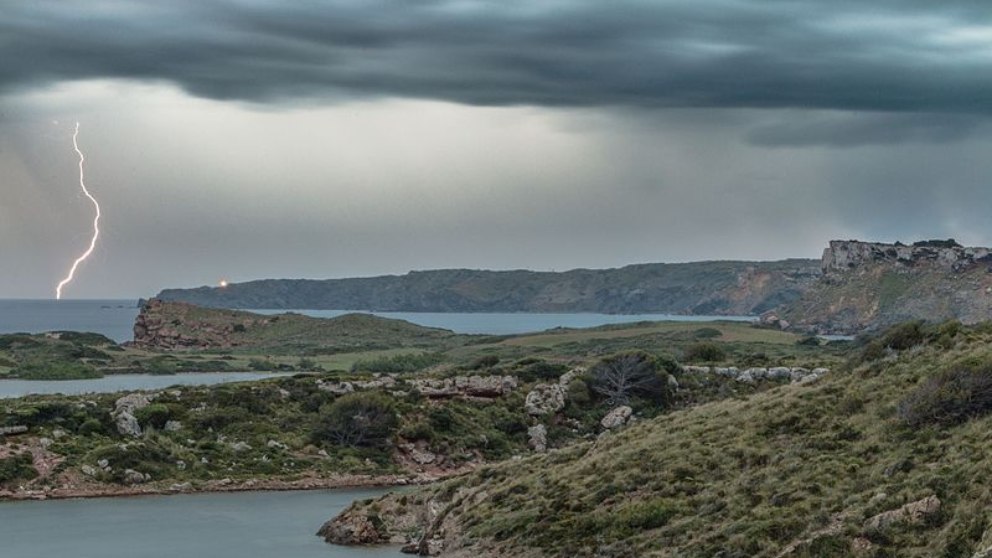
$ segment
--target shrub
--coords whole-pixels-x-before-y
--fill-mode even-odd
[[[0,459],[0,484],[21,480],[30,480],[35,478],[39,475],[33,464],[33,459],[30,453],[22,453],[22,454]]]
[[[368,360],[360,360],[351,367],[353,372],[401,373],[416,372],[443,362],[444,356],[438,353],[416,353],[412,354],[402,354],[390,356],[386,356]]]
[[[992,412],[992,362],[976,366],[965,366],[948,369],[926,380],[899,403],[898,412],[901,419],[909,425],[915,427],[927,424],[952,425]]]
[[[612,356],[601,361],[592,368],[592,390],[606,399],[607,403],[613,405],[626,404],[634,397],[656,400],[665,403],[672,397],[671,388],[667,380],[667,374],[659,374],[659,362],[656,357],[642,352],[631,352]]]
[[[540,381],[553,380],[558,378],[569,370],[568,366],[561,364],[550,363],[543,360],[537,360],[516,371],[515,374],[520,380],[527,383]]]
[[[77,429],[78,434],[85,436],[100,434],[104,434],[106,431],[103,424],[99,419],[91,418],[84,421]]]
[[[885,332],[881,338],[881,343],[884,347],[896,350],[905,350],[924,343],[927,337],[924,331],[922,321],[913,321],[896,325]]]
[[[697,329],[693,332],[693,336],[698,339],[711,339],[716,338],[722,336],[722,332],[718,329],[711,327],[706,327]]]
[[[700,342],[692,345],[685,349],[683,357],[683,361],[696,362],[718,362],[726,359],[726,353],[723,348],[716,344],[711,342]]]
[[[821,343],[820,339],[817,336],[811,335],[802,338],[796,341],[796,346],[818,347]]]
[[[381,447],[386,445],[398,426],[398,422],[392,400],[380,393],[368,392],[361,392],[344,395],[321,409],[318,424],[313,433],[315,441],[327,441],[341,446],[352,447]]]
[[[163,429],[167,421],[171,419],[172,414],[170,408],[163,404],[155,403],[135,411],[135,417],[143,428],[150,426],[157,429]]]
[[[486,355],[478,358],[467,366],[468,369],[473,370],[477,370],[491,368],[497,365],[500,361],[499,357],[495,355]]]

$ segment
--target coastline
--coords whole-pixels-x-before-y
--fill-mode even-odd
[[[332,489],[418,486],[428,484],[464,474],[470,470],[464,468],[438,474],[398,475],[346,475],[331,477],[311,477],[293,480],[271,479],[252,479],[241,481],[226,479],[208,481],[200,485],[189,483],[174,483],[167,486],[163,483],[142,485],[120,486],[98,485],[51,488],[44,490],[14,490],[0,489],[0,505],[6,502],[38,501],[72,499],[108,498],[236,492],[303,491]]]

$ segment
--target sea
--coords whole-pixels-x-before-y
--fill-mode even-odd
[[[755,321],[754,316],[712,316],[660,314],[539,313],[442,313],[420,312],[365,312],[387,318],[400,319],[423,326],[447,329],[456,333],[506,335],[543,331],[555,328],[581,328],[646,321],[710,321],[714,320]],[[0,333],[26,332],[31,333],[66,330],[100,333],[118,342],[132,340],[134,320],[139,311],[137,300],[0,300]],[[330,318],[353,312],[346,310],[316,310],[304,309],[282,310],[254,309],[250,311],[268,314],[291,312],[317,317]]]

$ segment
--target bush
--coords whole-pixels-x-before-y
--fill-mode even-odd
[[[723,348],[716,344],[711,342],[700,342],[692,345],[685,349],[683,357],[683,361],[694,362],[717,362],[725,360],[727,355]]]
[[[418,353],[414,354],[402,354],[358,361],[352,367],[352,372],[395,373],[402,373],[417,372],[438,364],[444,361],[444,355],[437,353]]]
[[[949,369],[925,381],[899,403],[898,415],[908,425],[916,427],[928,424],[935,424],[947,426],[961,423],[971,418],[987,414],[992,411],[992,362],[976,366],[966,366]]]
[[[495,355],[486,355],[478,358],[467,366],[468,369],[473,370],[487,369],[496,366],[500,361],[499,357]]]
[[[23,453],[0,460],[0,484],[22,480],[30,480],[35,478],[39,475],[33,464],[33,459],[30,453]]]
[[[135,411],[135,417],[143,428],[152,427],[156,429],[162,429],[165,425],[172,417],[172,413],[169,407],[163,404],[155,403]]]
[[[667,403],[673,394],[667,379],[667,373],[659,374],[660,365],[657,357],[641,352],[633,352],[616,355],[605,359],[593,367],[591,388],[611,405],[627,404],[633,397],[638,397]]]
[[[398,426],[398,420],[395,413],[393,401],[383,394],[371,392],[360,392],[345,395],[321,409],[318,424],[313,433],[314,441],[325,441],[348,447],[382,447],[386,445]]]
[[[706,327],[697,329],[693,332],[693,336],[698,339],[711,339],[723,336],[722,335],[722,332],[718,329],[711,327]]]
[[[542,360],[529,363],[523,368],[515,371],[515,375],[522,381],[526,383],[551,380],[555,380],[568,371],[569,367],[565,365],[552,363]]]

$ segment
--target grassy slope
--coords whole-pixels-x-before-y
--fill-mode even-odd
[[[447,516],[444,529],[464,553],[485,556],[775,556],[783,548],[836,520],[843,526],[837,534],[819,537],[795,550],[798,556],[851,556],[851,539],[866,534],[874,546],[866,556],[969,556],[992,518],[987,508],[992,461],[986,455],[992,441],[992,417],[977,419],[956,427],[909,429],[896,416],[896,404],[924,378],[965,359],[992,360],[991,335],[971,332],[953,348],[922,347],[846,372],[835,372],[814,385],[791,385],[756,394],[747,399],[718,401],[646,421],[613,436],[524,460],[497,465],[421,493],[412,500],[458,501]],[[934,494],[945,503],[940,515],[926,525],[865,533],[864,523],[867,517]],[[390,510],[390,498],[375,505]]]

